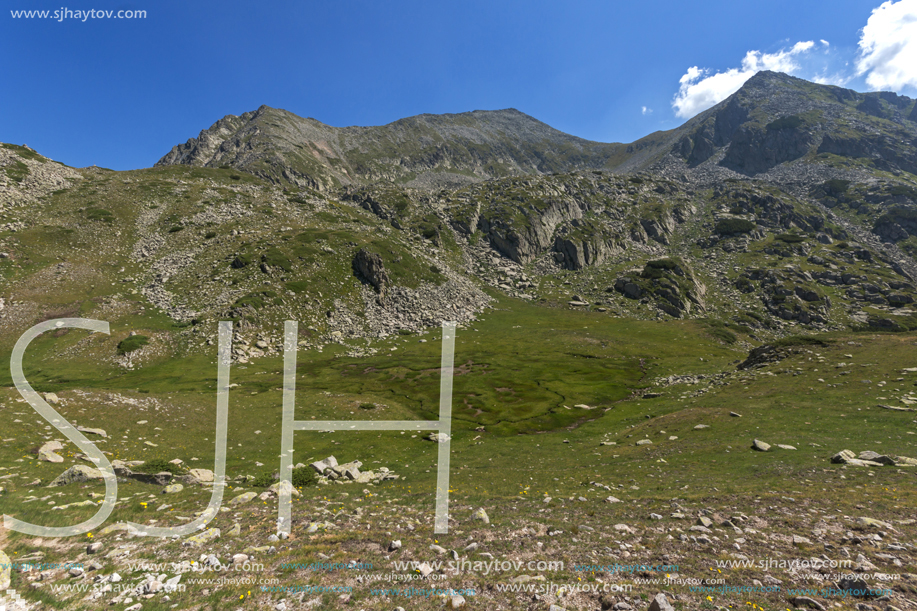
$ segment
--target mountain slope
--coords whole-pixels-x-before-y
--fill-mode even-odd
[[[364,184],[378,181],[408,183],[412,186],[431,187],[466,184],[495,177],[617,167],[624,161],[647,156],[668,142],[653,135],[636,145],[608,144],[589,141],[563,133],[514,109],[439,115],[420,115],[399,120],[385,126],[336,128],[277,109],[263,106],[256,111],[223,118],[195,138],[173,148],[157,165],[230,166],[256,174],[272,181],[326,190],[335,186]]]
[[[686,132],[670,152],[688,168],[718,166],[746,176],[754,176],[770,172],[779,166],[790,167],[800,164],[825,168],[878,170],[893,173],[917,173],[917,107],[914,100],[888,92],[863,93],[832,86],[820,85],[780,73],[760,72],[746,82],[737,93],[696,117],[684,126]]]

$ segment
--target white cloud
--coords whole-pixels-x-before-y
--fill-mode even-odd
[[[641,112],[643,115],[647,115],[652,113],[653,111],[652,109],[647,107],[648,106],[642,106],[641,108]]]
[[[897,2],[887,1],[873,11],[862,31],[859,43],[860,55],[857,64],[857,75],[866,74],[866,83],[873,89],[889,89],[899,91],[906,87],[917,87],[917,0],[901,0]]]
[[[696,66],[690,67],[680,80],[679,90],[672,103],[676,115],[681,118],[689,118],[711,107],[734,93],[750,78],[759,71],[768,70],[793,74],[802,68],[797,60],[815,47],[816,43],[812,41],[798,42],[788,49],[783,49],[775,53],[765,53],[753,50],[747,52],[741,63],[741,67],[711,74],[709,70],[701,69]],[[821,41],[822,45],[827,46],[827,41]]]

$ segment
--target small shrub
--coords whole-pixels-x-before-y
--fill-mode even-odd
[[[217,233],[214,231],[209,231],[205,233],[204,239],[207,240],[211,239],[217,236]]]
[[[677,262],[671,259],[665,258],[667,259],[663,259],[648,261],[646,264],[647,267],[658,269],[673,270],[678,266]]]
[[[170,233],[176,233],[181,231],[185,228],[184,227],[179,225],[177,225],[172,227],[167,231]]]
[[[361,403],[359,406],[360,409],[369,410],[375,409],[376,405],[373,403]]]
[[[266,472],[256,476],[252,481],[251,479],[250,485],[254,487],[262,487],[260,488],[268,487],[275,483],[275,479],[273,473]]]
[[[149,342],[148,336],[138,335],[129,336],[117,344],[117,350],[119,354],[125,354],[136,350],[144,346]]]
[[[179,465],[171,463],[163,459],[153,459],[146,461],[138,467],[133,469],[142,473],[151,473],[168,472],[174,475],[181,475],[185,470]]]
[[[313,468],[309,466],[293,469],[291,480],[294,487],[298,488],[314,486],[318,484],[318,478],[316,473]]]
[[[235,180],[239,180],[241,179],[241,175],[237,174],[231,174],[230,177],[230,179]]]
[[[409,329],[403,328],[398,329],[398,334],[404,336],[408,335],[412,335],[413,332]]]
[[[784,233],[776,236],[775,239],[782,241],[786,243],[797,243],[805,241],[806,237],[798,234]]]

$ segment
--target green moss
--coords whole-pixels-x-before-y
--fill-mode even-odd
[[[12,144],[3,144],[2,147],[6,149],[14,152],[20,157],[42,163],[45,163],[49,160],[36,152],[26,147]]]
[[[100,221],[108,223],[113,223],[114,217],[111,211],[105,209],[90,207],[86,209],[84,213],[87,219],[94,221]]]
[[[752,231],[756,228],[756,224],[748,220],[735,218],[726,218],[718,221],[714,229],[715,232],[721,235],[740,233],[748,233]]]
[[[803,119],[796,115],[789,115],[778,119],[767,124],[766,129],[770,131],[788,129],[795,129],[803,125],[804,123]]]
[[[272,290],[262,290],[249,293],[236,300],[235,305],[239,307],[251,307],[256,310],[259,310],[263,308],[267,299],[274,299],[278,297],[277,293]]]
[[[119,354],[125,354],[136,350],[144,346],[149,342],[149,337],[139,334],[130,336],[121,341],[117,346],[117,350]]]
[[[292,264],[289,258],[285,254],[275,247],[272,247],[265,252],[262,256],[262,261],[265,265],[273,267],[278,267],[287,272],[292,271]]]
[[[292,281],[290,282],[286,282],[285,285],[288,290],[292,291],[297,294],[306,292],[313,283],[309,281]]]
[[[846,193],[852,181],[837,179],[831,179],[822,184],[828,194],[835,197]]]

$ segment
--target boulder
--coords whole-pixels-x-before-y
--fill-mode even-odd
[[[254,492],[250,491],[241,494],[235,497],[229,501],[229,506],[236,506],[247,503],[254,499],[258,495]]]
[[[188,479],[188,483],[197,484],[202,484],[213,483],[215,477],[213,472],[208,469],[197,468],[195,469],[191,469],[186,477]]]
[[[63,449],[63,445],[57,441],[50,441],[43,444],[38,451],[38,458],[43,461],[55,463],[60,463],[64,461],[63,457],[56,453],[56,451]]]
[[[81,426],[77,426],[77,430],[84,433],[92,434],[97,435],[103,437],[107,437],[107,433],[104,429],[98,428],[93,428]]]
[[[165,471],[153,474],[132,472],[130,477],[138,482],[156,485],[162,487],[168,485],[171,481],[173,477],[172,473]]]
[[[49,484],[49,487],[56,486],[61,486],[70,484],[103,479],[102,471],[86,465],[74,465],[66,470]]]
[[[856,458],[856,454],[849,450],[842,450],[831,457],[831,462],[835,464],[844,464],[851,460]]]
[[[658,593],[654,597],[649,606],[647,611],[676,611],[667,600],[666,596],[662,593]]]
[[[379,254],[371,252],[364,247],[357,252],[352,261],[353,270],[356,276],[372,285],[380,295],[385,293],[386,285],[390,282],[381,257]]]

